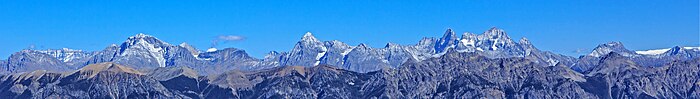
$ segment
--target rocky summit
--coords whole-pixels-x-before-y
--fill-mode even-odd
[[[86,99],[100,98],[129,99],[137,98],[180,99],[227,99],[284,98],[363,99],[472,98],[547,99],[556,98],[612,99],[685,98],[700,99],[700,47],[670,47],[672,48],[641,51],[627,50],[621,42],[612,42],[599,45],[589,54],[578,57],[573,57],[540,50],[525,37],[514,42],[502,29],[492,28],[480,34],[465,33],[459,36],[451,29],[447,29],[441,38],[426,37],[411,45],[404,45],[389,43],[382,48],[373,48],[365,44],[349,45],[337,40],[325,41],[318,39],[310,32],[303,35],[289,52],[281,52],[273,51],[261,59],[249,56],[244,50],[234,48],[199,50],[186,43],[173,45],[146,34],[138,34],[128,38],[123,43],[111,45],[100,51],[87,51],[70,49],[24,50],[13,54],[6,60],[0,60],[0,98],[49,98]]]

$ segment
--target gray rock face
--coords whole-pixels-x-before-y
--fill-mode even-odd
[[[593,68],[598,65],[599,61],[602,60],[604,55],[611,53],[615,53],[628,58],[632,61],[642,66],[653,67],[660,67],[665,65],[666,63],[674,61],[681,61],[690,60],[700,57],[700,49],[694,48],[685,48],[677,46],[670,48],[662,53],[649,55],[650,54],[640,54],[629,50],[625,48],[623,44],[619,42],[609,42],[611,43],[602,44],[597,47],[594,51],[587,55],[581,56],[578,60],[575,65],[570,65],[572,69],[581,72],[585,72],[589,71]]]
[[[10,57],[16,59],[8,59],[8,65],[2,65],[6,71],[11,73],[22,72],[28,72],[42,69],[60,71],[73,70],[89,64],[112,62],[140,69],[151,69],[159,67],[175,67],[184,66],[189,67],[203,74],[218,73],[234,69],[243,70],[253,70],[284,66],[304,66],[309,67],[317,65],[328,65],[357,72],[364,73],[379,70],[383,68],[400,68],[402,64],[410,60],[420,61],[444,55],[447,50],[455,49],[461,52],[475,52],[491,58],[500,58],[534,56],[529,58],[535,59],[539,62],[547,63],[551,66],[558,64],[571,65],[576,61],[574,58],[553,53],[540,51],[533,46],[526,38],[517,43],[512,41],[503,30],[493,28],[480,35],[465,33],[460,40],[452,29],[448,29],[441,38],[424,38],[414,45],[402,45],[389,43],[383,48],[373,48],[363,44],[356,46],[350,46],[337,40],[329,41],[321,41],[317,39],[310,33],[305,34],[290,52],[274,52],[261,59],[252,58],[243,50],[232,48],[202,52],[188,44],[171,45],[152,36],[140,34],[130,37],[123,43],[119,45],[114,44],[101,51],[91,52],[85,52],[74,50],[29,50]]]
[[[442,38],[438,39],[435,46],[435,50],[439,52],[443,52],[452,47],[453,48],[457,42],[458,42],[457,37],[452,29],[448,29],[445,33]]]
[[[5,64],[0,64],[3,68],[5,72],[11,73],[24,72],[30,72],[36,70],[62,71],[75,70],[86,65],[107,62],[112,62],[129,66],[138,69],[151,69],[159,67],[178,67],[183,66],[192,68],[204,74],[214,73],[218,73],[233,69],[250,70],[274,67],[279,65],[275,64],[262,64],[262,60],[251,57],[242,50],[232,48],[210,52],[200,52],[193,47],[185,43],[178,45],[172,45],[162,41],[152,36],[142,34],[138,34],[128,38],[125,42],[120,45],[113,44],[101,51],[91,52],[85,52],[78,50],[65,49],[57,50],[23,50],[12,55]]]
[[[282,61],[283,65],[290,66],[312,66],[319,65],[320,63],[320,59],[327,53],[328,49],[322,42],[318,40],[317,40],[310,32],[305,34],[302,38],[302,40],[298,42]]]
[[[302,38],[289,53],[278,60],[270,60],[279,62],[281,66],[313,66],[323,64],[334,66],[340,68],[363,73],[374,71],[384,68],[397,68],[401,67],[403,63],[409,60],[421,61],[429,58],[442,56],[448,50],[455,49],[461,52],[476,52],[491,58],[523,57],[531,55],[538,57],[530,57],[540,62],[547,63],[552,66],[560,63],[566,65],[573,65],[576,60],[575,58],[549,52],[538,51],[527,39],[523,39],[518,43],[511,40],[503,30],[496,28],[492,28],[480,35],[465,33],[459,40],[452,29],[448,29],[444,34],[442,38],[425,38],[415,45],[400,45],[392,43],[388,43],[384,48],[372,48],[363,44],[356,46],[349,46],[339,41],[327,41],[323,43],[314,37],[309,33],[305,34]]]
[[[348,54],[344,60],[344,63],[342,68],[345,69],[353,71],[365,72],[374,71],[384,68],[390,68],[389,63],[382,54],[384,54],[384,50],[371,48],[364,44],[360,44],[349,53]]]
[[[629,58],[614,52],[603,57],[598,66],[586,73],[589,83],[595,83],[604,87],[593,88],[590,90],[602,90],[595,94],[601,97],[620,98],[698,98],[699,93],[696,87],[700,85],[698,75],[698,68],[700,68],[700,59],[695,59],[684,61],[675,61],[667,63],[663,66],[657,67],[644,66],[638,64]]]
[[[6,65],[4,69],[7,69],[4,71],[11,73],[39,70],[43,70],[62,71],[71,70],[70,66],[64,62],[48,54],[42,53],[38,51],[30,50],[22,50],[22,51],[12,54],[8,60]]]
[[[0,74],[8,73],[9,71],[9,69],[7,69],[8,63],[7,62],[9,61],[5,60],[0,60]]]
[[[375,72],[361,73],[341,69],[334,66],[321,65],[312,67],[294,66],[278,67],[252,71],[242,71],[234,70],[212,75],[199,75],[196,70],[186,67],[160,67],[150,70],[139,70],[113,63],[100,63],[86,66],[74,72],[56,73],[47,72],[43,70],[2,76],[0,80],[0,90],[0,96],[18,98],[55,98],[59,97],[82,98],[213,98],[221,99],[232,98],[337,98],[344,99],[387,98],[511,98],[515,99],[534,98],[616,98],[699,98],[700,74],[700,58],[682,61],[673,61],[659,67],[642,66],[637,64],[628,57],[613,52],[603,56],[601,60],[590,72],[578,73],[562,64],[551,66],[547,63],[536,62],[530,56],[505,58],[490,58],[477,53],[464,53],[449,49],[443,56],[427,59],[422,61],[410,60],[397,69],[385,68]]]

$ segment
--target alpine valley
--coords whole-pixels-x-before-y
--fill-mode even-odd
[[[473,98],[546,99],[633,99],[664,98],[700,99],[700,47],[685,47],[677,46],[665,49],[638,51],[627,50],[621,42],[612,42],[596,46],[589,54],[578,57],[574,57],[538,50],[526,37],[515,41],[508,36],[505,31],[497,28],[492,28],[480,34],[465,33],[460,36],[448,28],[441,38],[425,37],[413,45],[404,45],[389,43],[382,48],[373,48],[365,44],[349,45],[337,40],[329,41],[321,41],[308,32],[287,52],[271,52],[261,59],[249,56],[244,50],[234,48],[199,50],[186,43],[174,45],[145,34],[139,34],[127,38],[122,44],[113,44],[100,51],[86,51],[63,48],[59,49],[39,50],[27,49],[14,53],[6,60],[0,60],[0,97],[4,99],[17,98],[52,99],[56,98],[79,99],[107,98],[205,99],[295,98],[306,99],[316,98],[331,99],[366,99]]]

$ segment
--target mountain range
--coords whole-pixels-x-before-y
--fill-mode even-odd
[[[251,57],[243,50],[234,48],[199,50],[186,43],[173,45],[148,35],[140,34],[127,38],[123,43],[110,45],[103,50],[93,52],[69,49],[33,50],[29,49],[14,53],[6,60],[0,60],[0,65],[3,75],[0,80],[0,97],[27,98],[212,98],[220,99],[225,98],[519,98],[681,98],[699,98],[700,74],[700,47],[675,47],[664,49],[641,51],[627,50],[621,42],[612,42],[599,45],[589,54],[578,57],[574,57],[538,50],[527,38],[521,38],[517,42],[508,37],[505,31],[497,28],[492,28],[480,34],[464,33],[460,37],[451,29],[447,29],[442,37],[438,38],[425,37],[413,45],[402,45],[388,42],[384,48],[372,48],[365,44],[352,46],[336,40],[330,41],[321,41],[314,37],[312,33],[306,33],[289,52],[271,52],[262,59]]]

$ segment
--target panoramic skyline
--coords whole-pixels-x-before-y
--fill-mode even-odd
[[[396,2],[375,2],[365,1],[347,2],[325,1],[274,2],[258,1],[205,2],[171,2],[167,3],[143,1],[116,2],[110,1],[72,2],[42,1],[1,1],[0,8],[0,33],[4,35],[0,41],[9,43],[1,43],[0,56],[6,58],[11,54],[32,46],[36,49],[53,49],[68,48],[89,51],[99,51],[112,44],[121,44],[127,37],[142,33],[151,35],[174,45],[186,42],[202,50],[214,46],[219,49],[231,47],[245,50],[254,57],[260,58],[270,51],[289,51],[306,32],[311,32],[322,41],[339,40],[354,46],[363,43],[379,48],[390,42],[406,45],[417,43],[423,37],[440,37],[450,27],[459,35],[465,32],[480,34],[493,26],[504,30],[516,41],[522,37],[526,37],[539,49],[572,56],[587,54],[598,45],[608,42],[620,41],[630,50],[641,50],[665,48],[676,46],[700,46],[699,4],[698,0],[684,0],[673,2],[653,1],[567,1],[534,1],[444,1],[436,2],[418,1]]]

